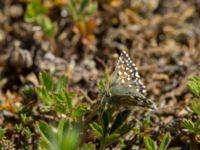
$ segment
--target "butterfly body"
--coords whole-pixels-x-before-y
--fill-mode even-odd
[[[140,78],[137,67],[135,65],[131,60],[128,55],[125,51],[123,51],[120,56],[114,72],[112,75],[110,84],[105,92],[105,97],[104,99],[109,103],[118,106],[130,107],[134,106],[138,106],[147,107],[155,109],[155,106],[153,102],[145,97],[144,95],[146,91],[146,89],[142,82],[141,83]]]

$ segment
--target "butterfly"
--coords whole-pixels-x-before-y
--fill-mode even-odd
[[[103,101],[105,101],[111,104],[113,104],[117,106],[122,106],[127,107],[138,106],[147,107],[152,109],[156,109],[155,105],[150,99],[146,98],[145,93],[146,93],[146,89],[142,82],[140,80],[140,76],[138,72],[138,68],[136,66],[125,51],[122,51],[114,71],[111,77],[110,83],[108,85],[103,95]]]

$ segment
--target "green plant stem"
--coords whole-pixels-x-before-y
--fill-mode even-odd
[[[94,116],[98,114],[97,113],[99,109],[100,106],[98,105],[101,103],[98,102],[96,103],[91,106],[92,110],[90,113],[89,111],[89,113],[85,118],[83,130],[82,141],[80,142],[82,146],[84,144],[86,137],[85,138],[86,134],[86,131],[89,125],[89,124]]]
[[[85,124],[88,125],[92,118],[96,115],[97,115],[98,109],[99,111],[100,103],[101,102],[96,102],[98,103],[93,104],[91,108],[92,108],[92,111],[87,115],[85,120]]]
[[[99,150],[105,150],[106,146],[104,143],[104,139],[102,139],[101,142]]]

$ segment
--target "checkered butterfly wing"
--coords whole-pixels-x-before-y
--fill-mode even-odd
[[[137,68],[128,55],[125,51],[122,51],[122,52],[117,63],[116,67],[111,80],[111,85],[114,84],[116,83],[114,82],[118,82],[118,84],[123,84],[131,88],[135,88],[133,89],[143,94],[147,93],[146,92],[146,89],[142,82],[140,80],[140,76]]]
[[[152,102],[145,97],[144,94],[146,93],[146,89],[142,82],[140,80],[140,76],[138,72],[138,70],[134,63],[133,63],[128,55],[125,51],[123,51],[120,56],[115,69],[114,73],[113,73],[110,85],[111,102],[122,105],[138,105],[152,108],[152,106],[154,107]]]

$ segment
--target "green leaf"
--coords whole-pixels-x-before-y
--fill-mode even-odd
[[[48,11],[45,7],[43,7],[40,0],[31,0],[31,3],[28,4],[25,14],[25,21],[28,22],[33,22],[35,21],[37,16],[42,15],[46,15]]]
[[[56,95],[52,95],[54,96],[51,98],[55,100],[55,104],[51,106],[53,107],[55,107],[53,108],[57,111],[56,112],[64,113],[62,114],[68,114],[70,111],[69,110],[65,99],[62,99],[62,96],[57,94],[54,94]]]
[[[105,139],[104,138],[105,145],[109,145],[115,142],[119,139],[120,135],[121,134],[114,133],[110,135],[107,135]]]
[[[57,25],[56,23],[51,21],[49,17],[44,15],[39,15],[41,16],[34,17],[36,18],[35,21],[41,28],[44,33],[49,37],[55,36],[53,35],[56,33],[57,29]]]
[[[32,133],[28,127],[27,126],[24,130],[24,131],[26,138],[31,138],[32,134]]]
[[[113,122],[114,119],[116,119],[116,117],[113,117],[114,112],[115,114],[116,109],[113,107],[108,107],[108,110],[107,108],[106,112],[109,122]]]
[[[196,76],[192,76],[194,77],[190,77],[189,80],[188,85],[192,93],[196,96],[200,98],[200,77]]]
[[[32,0],[31,3],[28,4],[25,15],[25,21],[28,22],[35,23],[40,26],[43,32],[49,37],[50,37],[54,36],[57,30],[57,25],[56,23],[51,21],[51,20],[47,15],[48,9],[43,6],[40,0]]]
[[[146,116],[143,121],[143,126],[147,128],[148,126],[149,128],[151,124],[151,120],[150,116]]]
[[[200,134],[200,121],[196,121],[194,124],[195,132],[195,134]]]
[[[200,101],[194,100],[191,102],[191,107],[194,112],[199,116],[200,116]]]
[[[68,9],[70,14],[75,21],[79,20],[78,19],[78,11],[76,9],[76,4],[78,3],[73,0],[69,0],[68,3]]]
[[[61,143],[63,139],[63,137],[66,133],[69,128],[69,122],[66,121],[66,120],[62,120],[59,122],[58,129],[58,139],[59,143]]]
[[[103,128],[103,137],[105,137],[107,133],[109,122],[109,121],[108,117],[107,112],[104,111],[102,116]]]
[[[41,72],[39,76],[41,84],[41,85],[47,89],[48,91],[52,89],[53,81],[52,77],[47,73],[46,72],[42,72],[42,74]]]
[[[90,126],[95,133],[97,137],[101,138],[102,136],[103,138],[103,131],[101,126],[95,122],[94,122],[90,124]]]
[[[105,90],[105,88],[103,80],[99,80],[98,83],[98,89],[101,91]]]
[[[68,92],[63,90],[61,92],[57,93],[56,93],[53,95],[53,99],[56,101],[55,106],[57,110],[58,111],[64,113],[66,113],[73,114],[72,107],[73,109],[72,103],[72,99],[75,95],[74,93],[70,92]]]
[[[171,140],[171,137],[169,133],[166,133],[168,134],[164,134],[166,135],[164,136],[160,145],[159,150],[167,150],[167,146],[168,147]]]
[[[66,88],[64,87],[66,86],[68,82],[68,78],[66,76],[62,76],[58,81],[57,83],[55,92],[59,93]]]
[[[95,150],[95,148],[93,144],[84,144],[81,148],[80,150]]]
[[[79,105],[73,113],[73,117],[75,118],[78,118],[83,117],[83,116],[86,111],[86,107],[82,105],[80,105],[80,107]]]
[[[199,121],[193,122],[190,120],[184,119],[181,124],[181,126],[193,133],[198,134],[200,134],[200,122]]]
[[[0,127],[0,140],[3,138],[6,132],[6,129],[2,127]]]
[[[80,129],[76,127],[72,127],[72,128],[68,130],[66,134],[65,133],[61,144],[60,145],[61,149],[60,147],[60,150],[74,150],[78,149],[78,146],[80,142],[80,137],[81,137],[80,133],[81,133]]]
[[[125,124],[115,132],[119,133],[121,136],[132,130],[133,125],[131,123],[129,124]]]
[[[88,17],[91,16],[96,12],[97,8],[97,3],[93,2],[94,3],[90,3],[87,7],[87,11],[84,12],[84,15]]]
[[[125,111],[118,113],[118,114],[113,124],[112,125],[111,129],[109,133],[111,134],[117,130],[125,121],[127,119],[128,115],[130,112],[129,110],[125,110]]]
[[[83,12],[88,5],[89,4],[89,0],[82,0],[80,6],[79,13],[83,13]]]
[[[58,143],[56,139],[57,139],[55,134],[49,125],[45,122],[40,122],[39,124],[39,128],[43,136],[46,140],[48,142],[49,146],[55,148],[53,149],[58,149]]]
[[[47,88],[37,88],[36,91],[37,96],[46,104],[48,105],[52,105],[54,102],[52,98],[50,96],[47,90],[45,89]]]
[[[75,96],[75,93],[71,92],[62,92],[61,96],[62,95],[64,98],[65,96],[65,100],[67,104],[68,110],[71,111],[73,106],[72,105],[72,98],[76,97]]]
[[[147,150],[156,150],[156,143],[149,137],[144,137],[144,143]]]
[[[97,3],[92,1],[87,0],[83,0],[76,2],[78,1],[73,0],[69,0],[68,3],[68,8],[70,15],[71,15],[75,22],[79,22],[80,21],[84,23],[88,17],[90,17],[97,9]]]
[[[28,97],[33,97],[34,91],[35,93],[33,86],[29,85],[25,85],[25,87],[23,89],[24,94]]]
[[[181,126],[189,130],[190,132],[195,133],[194,123],[192,121],[185,119],[181,122]]]
[[[122,149],[122,150],[126,148],[127,146],[125,143],[125,139],[120,139],[119,144],[118,144],[120,149]]]

